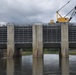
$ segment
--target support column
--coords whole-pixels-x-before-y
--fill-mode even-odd
[[[42,23],[36,23],[38,24],[34,24],[32,28],[33,30],[33,57],[43,57],[43,28]]]
[[[68,24],[66,23],[67,24],[62,24],[61,27],[61,57],[69,57],[69,49],[68,36]]]
[[[22,55],[22,49],[19,49],[15,48],[15,52],[14,56],[17,57],[21,57]]]
[[[3,49],[0,49],[0,58],[4,57]]]
[[[15,51],[14,38],[14,25],[10,23],[8,24],[7,25],[7,57],[11,58],[12,57],[14,56]]]

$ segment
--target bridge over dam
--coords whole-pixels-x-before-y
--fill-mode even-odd
[[[7,50],[7,57],[12,57],[19,56],[21,52],[20,49],[25,48],[32,48],[33,52],[33,56],[36,57],[43,57],[43,48],[61,48],[61,56],[63,57],[67,57],[70,55],[68,54],[69,48],[75,48],[76,46],[76,23],[56,23],[49,25],[51,24],[35,23],[30,25],[30,24],[21,25],[11,24],[13,23],[8,23],[6,26],[2,25],[4,26],[0,26],[0,49],[8,49]],[[1,54],[1,50],[0,51],[0,56]]]

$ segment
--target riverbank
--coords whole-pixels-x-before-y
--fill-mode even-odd
[[[59,51],[44,51],[44,54],[59,54]],[[28,55],[32,55],[33,54],[32,51],[23,51],[22,54],[23,56]],[[69,51],[69,55],[76,55],[76,51]]]
[[[59,54],[59,50],[44,50],[44,52],[42,53],[47,54]],[[22,56],[28,55],[32,55],[33,54],[32,50],[28,50],[26,51],[22,51]],[[76,50],[69,50],[69,55],[76,55]],[[4,52],[4,56],[6,56],[6,52]]]

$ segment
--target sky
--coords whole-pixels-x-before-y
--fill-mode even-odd
[[[25,23],[29,23],[40,22],[47,23],[51,21],[49,20],[53,19],[55,22],[56,20],[56,11],[61,8],[64,4],[68,2],[70,0],[0,0],[0,22],[8,22],[19,23],[23,23],[21,24]],[[71,9],[75,7],[76,3],[76,1],[75,0],[71,0],[71,2],[61,10],[59,12],[62,16],[66,15]],[[76,22],[76,16],[74,16],[74,18],[70,21],[72,22]],[[67,17],[70,17],[71,13],[70,15]]]

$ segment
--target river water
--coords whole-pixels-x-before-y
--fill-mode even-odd
[[[0,61],[0,75],[76,75],[76,56],[72,55],[69,56],[69,60],[67,57],[67,59],[63,58],[64,59],[59,59],[59,56],[56,54],[45,54],[43,59],[41,58],[33,58],[32,55],[26,56],[22,56],[22,58],[10,59],[1,58]]]

